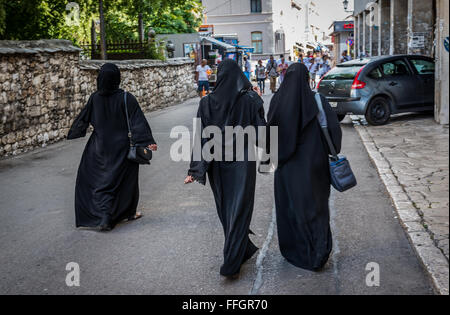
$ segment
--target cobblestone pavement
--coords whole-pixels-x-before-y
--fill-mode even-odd
[[[417,253],[428,270],[441,293],[448,293],[449,223],[449,127],[436,124],[431,116],[418,114],[395,117],[389,125],[378,127],[366,126],[359,116],[352,116],[353,120],[370,156],[374,162],[385,185],[396,207],[400,221],[407,231],[410,239],[415,246]]]

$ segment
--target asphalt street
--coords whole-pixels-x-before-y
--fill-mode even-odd
[[[433,294],[431,283],[419,262],[395,214],[393,206],[357,134],[350,123],[343,123],[344,139],[344,152],[349,158],[359,181],[358,187],[346,193],[333,192],[330,200],[334,238],[334,252],[323,272],[314,273],[299,269],[287,263],[279,253],[273,201],[273,175],[258,175],[255,210],[251,228],[257,234],[251,238],[262,249],[242,269],[241,278],[236,281],[225,280],[219,274],[222,257],[223,234],[210,188],[196,184],[185,186],[183,182],[188,168],[188,162],[174,162],[169,158],[170,147],[176,141],[168,136],[174,126],[185,126],[192,130],[192,119],[197,112],[198,98],[182,104],[149,114],[148,117],[159,146],[151,166],[141,168],[140,177],[141,196],[139,209],[146,215],[137,222],[120,225],[112,232],[107,234],[74,227],[74,188],[77,169],[87,138],[70,142],[66,141],[17,157],[0,161],[0,294],[239,294]],[[68,287],[65,281],[67,273],[66,265],[71,262],[79,263],[81,271],[80,287]],[[380,266],[380,287],[366,286],[366,265],[375,262]],[[271,95],[264,96],[268,108]]]

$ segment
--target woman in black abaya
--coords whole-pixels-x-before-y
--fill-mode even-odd
[[[329,200],[331,183],[330,178],[328,156],[329,150],[316,117],[319,111],[315,99],[315,95],[310,88],[307,68],[303,65],[298,63],[291,66],[287,71],[284,81],[279,90],[272,100],[268,116],[268,126],[277,126],[279,139],[278,148],[278,167],[275,174],[275,194],[277,221],[280,250],[282,254],[291,264],[304,269],[318,271],[326,264],[332,249],[332,237],[329,222]],[[341,149],[342,132],[336,115],[332,110],[326,99],[322,97],[323,106],[328,120],[329,130],[337,152]]]
[[[187,184],[196,181],[204,185],[207,173],[214,196],[219,217],[223,227],[225,236],[224,253],[224,263],[220,271],[221,275],[234,278],[239,274],[241,265],[255,254],[257,248],[251,241],[249,237],[253,210],[256,179],[256,162],[249,159],[248,152],[255,148],[247,142],[245,146],[244,161],[237,161],[235,153],[232,162],[223,162],[226,160],[207,162],[202,157],[201,161],[192,161],[185,183]],[[231,60],[226,60],[219,65],[217,83],[213,92],[201,100],[197,116],[201,119],[202,130],[208,126],[217,126],[224,135],[225,126],[235,127],[240,126],[244,128],[251,126],[256,127],[266,125],[262,98],[253,89],[252,85],[242,72],[237,63]],[[205,143],[211,139],[202,139],[202,148]],[[225,153],[225,145],[221,151]]]
[[[77,176],[75,197],[76,227],[98,227],[105,231],[111,230],[118,223],[124,220],[138,220],[142,215],[136,212],[139,198],[138,174],[139,170],[139,165],[128,160],[129,142],[124,99],[124,91],[119,89],[120,81],[120,72],[117,66],[113,64],[105,64],[101,69],[97,79],[98,91],[91,95],[87,104],[74,122],[68,134],[68,140],[84,137],[89,126],[93,126],[94,130],[87,144],[82,157]],[[133,95],[127,93],[127,103],[133,137],[133,142],[141,146],[148,146],[152,151],[157,149],[150,127],[137,101]]]

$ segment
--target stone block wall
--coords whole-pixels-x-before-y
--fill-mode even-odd
[[[91,93],[95,92],[98,70],[104,62],[96,61],[79,61],[79,48],[74,47],[71,42],[59,40],[18,42],[0,41],[0,157],[15,155],[64,139],[73,121],[87,101]],[[122,71],[122,87],[136,96],[143,110],[148,111],[169,106],[183,101],[196,95],[193,64],[188,59],[176,59],[165,62],[150,60],[121,61],[115,62]]]

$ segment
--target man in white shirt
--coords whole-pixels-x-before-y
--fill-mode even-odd
[[[208,93],[209,95],[209,78],[211,73],[211,69],[207,64],[207,60],[203,59],[201,63],[201,65],[198,65],[196,71],[196,81],[198,85],[198,92],[200,97],[204,96],[203,95],[203,91],[205,91],[207,95]]]

